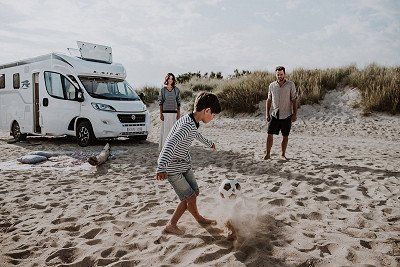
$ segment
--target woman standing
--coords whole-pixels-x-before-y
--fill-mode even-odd
[[[160,109],[161,129],[160,139],[159,146],[159,151],[163,148],[165,140],[168,135],[174,124],[180,117],[180,93],[179,89],[175,86],[175,82],[176,82],[174,74],[168,73],[165,79],[164,84],[165,86],[161,88],[158,100],[159,102]]]

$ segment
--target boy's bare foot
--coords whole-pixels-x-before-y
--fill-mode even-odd
[[[168,224],[165,228],[164,231],[167,233],[179,235],[183,235],[184,233],[184,231],[180,229],[175,225]]]
[[[212,220],[204,218],[205,217],[201,217],[197,220],[199,224],[208,225],[215,225],[218,223],[214,220]]]
[[[268,154],[266,154],[264,158],[264,160],[269,160],[270,159],[270,155]]]
[[[237,238],[235,233],[234,232],[230,232],[229,234],[228,232],[227,239],[229,241],[233,241],[237,239],[235,238]]]

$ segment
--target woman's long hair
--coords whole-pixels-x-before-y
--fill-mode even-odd
[[[176,79],[175,80],[175,75],[172,73],[168,73],[166,77],[165,78],[164,85],[168,85],[168,81],[169,77],[172,77],[173,81],[172,83],[172,87],[175,87]]]

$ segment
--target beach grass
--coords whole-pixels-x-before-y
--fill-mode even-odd
[[[359,89],[361,96],[361,101],[354,106],[361,107],[364,113],[375,112],[384,112],[392,114],[400,114],[400,66],[389,67],[383,66],[373,63],[359,70],[355,64],[342,67],[322,69],[314,69],[298,68],[286,74],[287,78],[294,82],[298,91],[299,97],[298,101],[300,105],[309,104],[315,104],[320,102],[328,91],[343,88],[347,86]],[[199,91],[207,91],[215,93],[219,97],[222,108],[227,114],[249,113],[253,113],[258,110],[260,102],[266,100],[269,84],[276,79],[274,73],[263,71],[256,71],[254,72],[244,71],[239,75],[237,70],[235,75],[231,75],[226,78],[211,78],[209,76],[198,73],[178,85],[181,90],[181,95],[182,99],[191,101]],[[154,99],[154,95],[158,94],[159,89],[153,88],[149,98]],[[147,86],[144,90],[139,90],[145,93],[150,90]],[[191,75],[182,75],[185,77]]]

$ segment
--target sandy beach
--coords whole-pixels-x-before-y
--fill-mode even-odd
[[[158,153],[159,122],[157,106],[151,105],[153,128],[147,141],[135,142],[123,139],[99,142],[93,146],[82,149],[71,138],[28,138],[26,142],[8,143],[11,138],[8,133],[0,133],[0,266],[254,266],[400,266],[400,117],[376,113],[364,117],[361,110],[352,108],[359,97],[358,90],[348,89],[329,92],[319,105],[301,106],[297,122],[293,125],[287,153],[288,161],[278,160],[281,137],[275,137],[270,161],[263,160],[267,127],[264,118],[264,107],[260,103],[260,112],[253,115],[239,115],[233,118],[220,115],[212,122],[199,128],[203,135],[216,143],[217,151],[213,152],[195,141],[191,150],[193,166],[200,188],[198,203],[201,214],[219,220],[216,226],[202,227],[187,212],[179,223],[186,232],[183,236],[164,234],[163,229],[178,203],[178,198],[167,181],[156,181],[154,177]],[[224,228],[224,204],[219,197],[218,188],[223,179],[238,178],[242,187],[242,207],[230,214],[238,231],[238,238],[234,241],[227,240]],[[47,151],[59,154],[37,165],[20,164],[16,159],[35,151]],[[112,156],[104,165],[95,168],[87,163],[88,157],[99,153],[107,142],[111,144]]]

